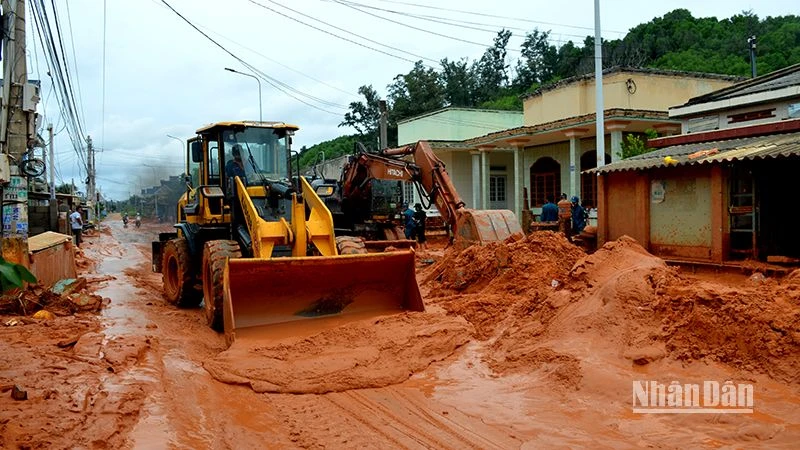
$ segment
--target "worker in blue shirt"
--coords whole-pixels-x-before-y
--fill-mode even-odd
[[[542,207],[542,211],[540,217],[541,222],[558,222],[558,207],[553,201],[551,196],[546,197],[546,201]]]
[[[404,231],[406,239],[415,239],[415,231],[414,210],[410,207],[408,203],[404,203],[403,206],[404,209],[403,214]]]
[[[571,198],[572,207],[571,211],[572,223],[572,231],[574,235],[581,233],[586,226],[586,220],[587,216],[586,209],[579,203],[579,199],[576,195]]]

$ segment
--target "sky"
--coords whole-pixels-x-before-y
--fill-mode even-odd
[[[293,144],[295,150],[356,131],[340,125],[350,102],[364,100],[357,93],[359,86],[370,85],[383,97],[396,75],[408,73],[417,59],[436,69],[441,58],[478,60],[502,27],[514,32],[508,46],[510,63],[515,63],[525,34],[535,28],[551,32],[550,41],[558,46],[570,40],[581,44],[586,35],[594,35],[594,2],[587,0],[515,0],[488,2],[484,0],[165,0],[168,4],[225,49],[220,48],[158,0],[55,0],[64,47],[83,130],[91,136],[97,152],[97,185],[106,198],[122,200],[168,176],[183,172],[186,147],[168,134],[184,141],[204,124],[229,120],[257,120],[261,109],[263,119],[296,124],[300,127]],[[798,13],[791,0],[664,0],[658,1],[600,0],[602,38],[618,39],[633,27],[678,8],[688,9],[696,17],[726,18],[748,10],[762,18]],[[85,177],[72,143],[63,129],[64,120],[49,80],[47,63],[30,15],[27,22],[28,78],[43,80],[39,113],[44,116],[41,133],[46,138],[46,123],[54,124],[57,185],[74,179],[81,191]],[[261,102],[259,106],[259,80],[223,70],[228,67],[245,73],[249,71],[231,53],[271,77],[260,81]]]

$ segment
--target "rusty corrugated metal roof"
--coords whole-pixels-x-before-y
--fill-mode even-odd
[[[789,133],[772,135],[670,146],[648,153],[606,165],[599,169],[592,169],[585,172],[597,172],[604,173],[631,170],[644,170],[659,167],[687,165],[709,163],[718,163],[726,161],[775,158],[800,155],[800,133]]]

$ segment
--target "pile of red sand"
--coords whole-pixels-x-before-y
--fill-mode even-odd
[[[460,252],[451,248],[444,256],[425,276],[425,282],[432,285],[430,296],[435,297],[457,293],[484,293],[525,294],[532,290],[550,286],[553,280],[560,280],[567,274],[577,260],[586,254],[582,250],[568,241],[563,234],[546,231],[533,233],[517,241],[488,244],[484,246],[473,245]]]
[[[405,313],[354,322],[307,337],[288,337],[272,341],[237,341],[227,350],[205,363],[205,367],[217,380],[227,383],[248,385],[257,392],[300,393],[322,393],[364,388],[375,388],[403,382],[415,373],[426,369],[431,363],[447,358],[470,339],[473,329],[464,319],[429,313]]]
[[[437,305],[443,308],[450,314],[465,317],[475,328],[477,338],[483,340],[491,338],[506,320],[511,320],[519,314],[525,314],[531,301],[554,290],[553,284],[561,285],[576,261],[586,254],[569,242],[562,234],[546,231],[533,233],[520,240],[500,243],[493,243],[483,246],[474,245],[460,252],[454,249],[448,250],[439,262],[421,274],[424,287],[431,289],[425,299],[428,305]]]
[[[566,348],[570,342],[579,342],[589,353],[606,354],[631,360],[633,364],[645,364],[663,357],[692,361],[705,359],[726,363],[738,368],[767,373],[781,380],[797,382],[800,378],[800,275],[789,277],[781,283],[775,281],[732,289],[723,284],[694,281],[649,253],[631,238],[624,237],[605,245],[595,253],[578,261],[570,272],[566,282],[549,293],[538,291],[524,303],[517,305],[517,314],[493,343],[486,362],[499,373],[521,370],[540,364],[547,343]],[[549,360],[560,360],[554,356]]]

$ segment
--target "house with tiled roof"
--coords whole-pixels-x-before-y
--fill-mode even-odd
[[[800,262],[800,242],[793,219],[795,178],[800,171],[800,64],[692,98],[669,109],[669,119],[680,121],[682,134],[649,140],[650,152],[586,172],[598,178],[598,244],[628,235],[636,239],[653,253],[668,260],[722,264],[738,260],[751,259],[769,262]]]
[[[579,196],[587,207],[597,206],[597,176],[582,173],[596,166],[595,82],[593,74],[565,79],[524,96],[521,126],[498,128],[458,140],[448,140],[431,133],[431,117],[408,120],[398,125],[399,144],[407,144],[418,140],[441,139],[431,145],[446,166],[458,191],[468,207],[480,209],[511,209],[522,220],[522,211],[530,208],[536,215],[547,197],[557,197],[562,193]],[[641,134],[650,128],[663,135],[679,134],[681,129],[681,120],[669,116],[669,107],[729,86],[743,79],[730,76],[665,70],[618,67],[605,70],[603,78],[605,162],[610,163],[620,159],[622,142],[626,134]],[[460,112],[460,125],[474,128],[476,122],[487,122],[482,116]],[[452,120],[438,126],[453,126]],[[524,202],[527,191],[529,203]]]

